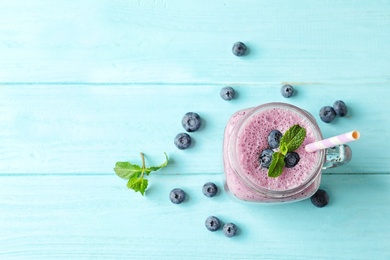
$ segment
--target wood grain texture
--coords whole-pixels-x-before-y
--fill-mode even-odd
[[[388,47],[390,22],[390,1],[377,1],[373,4],[366,1],[280,1],[246,1],[244,5],[240,0],[205,3],[193,0],[183,3],[179,0],[135,1],[121,0],[81,1],[62,1],[40,0],[35,1],[15,0],[11,1],[0,1],[0,82],[117,82],[158,83],[165,82],[188,83],[249,83],[266,82],[279,83],[283,81],[327,83],[389,83],[390,51]],[[231,54],[231,47],[235,41],[244,41],[250,49],[250,55],[240,59]]]
[[[235,86],[238,94],[237,98],[230,102],[223,101],[219,95],[220,85],[186,87],[179,85],[164,86],[122,85],[44,85],[6,86],[0,87],[0,118],[2,125],[0,129],[0,173],[6,174],[19,173],[111,173],[116,161],[140,161],[139,152],[144,152],[150,159],[149,164],[159,164],[164,160],[163,152],[167,152],[171,159],[171,164],[163,172],[186,174],[201,173],[218,174],[222,172],[222,143],[224,128],[229,118],[235,111],[273,101],[289,102],[311,112],[317,120],[326,138],[357,129],[361,132],[361,140],[350,144],[354,156],[352,162],[342,167],[328,172],[339,173],[389,174],[390,164],[387,154],[382,152],[384,147],[390,147],[390,134],[384,128],[390,125],[390,119],[385,112],[387,98],[390,94],[390,89],[374,85],[370,88],[358,88],[354,85],[296,85],[297,95],[289,99],[283,98],[280,93],[280,85],[255,85]],[[203,119],[203,128],[191,135],[194,141],[194,146],[186,150],[179,150],[172,144],[176,134],[183,131],[181,120],[184,114],[190,111],[197,112]],[[329,124],[324,123],[319,119],[318,112],[323,105],[331,105],[337,99],[343,99],[350,109],[349,116],[340,118]]]
[[[390,78],[390,33],[390,0],[368,1],[254,0],[206,1],[153,0],[75,0],[63,1],[41,0],[0,0],[0,259],[301,259],[390,259],[390,227],[388,223],[390,196],[390,161],[386,149],[390,144],[390,119],[387,115]],[[223,190],[212,200],[201,195],[201,186],[209,180],[222,187],[222,138],[225,125],[232,112],[272,101],[283,101],[302,107],[314,115],[326,137],[357,129],[361,132],[361,140],[351,144],[354,159],[346,166],[324,172],[321,187],[329,192],[332,201],[324,209],[315,208],[308,200],[281,206],[242,205],[231,200]],[[112,172],[115,161],[126,160],[140,163],[139,151],[145,152],[148,165],[162,163],[164,151],[170,155],[170,165],[150,177],[150,185],[145,198],[135,194]],[[189,111],[199,112],[205,126],[198,132],[192,134],[195,144],[191,149],[180,151],[173,145],[173,137],[183,130],[180,123],[182,116]],[[318,116],[319,109],[339,99],[345,100],[350,110],[347,118],[338,118],[331,124],[322,123]],[[221,232],[209,233],[203,223],[209,215],[216,215],[224,222],[235,222],[239,227],[239,235],[231,239],[225,238]],[[189,199],[181,205],[173,205],[168,198],[169,190],[179,186],[187,192]],[[227,84],[233,86],[239,94],[236,100],[225,102],[219,97],[219,89]],[[245,41],[250,51],[248,56],[237,58],[230,51],[235,41]],[[278,92],[284,82],[292,83],[299,93],[287,101]]]
[[[124,181],[113,175],[107,176],[48,176],[0,177],[0,258],[5,259],[15,258],[64,259],[178,259],[208,259],[368,259],[386,259],[390,258],[389,241],[390,228],[387,222],[390,211],[388,205],[390,201],[390,176],[324,176],[321,186],[329,192],[331,200],[329,205],[321,209],[313,206],[309,200],[281,206],[253,206],[236,203],[229,199],[224,191],[213,198],[206,198],[201,191],[202,185],[208,181],[213,181],[221,188],[221,176],[167,176],[155,175],[150,177],[151,185],[145,198],[126,189]],[[225,222],[234,222],[240,229],[239,235],[231,239],[224,237],[221,230],[211,234],[204,226],[204,221],[210,215],[215,215]],[[188,195],[189,199],[179,205],[172,204],[168,198],[169,191],[176,187],[182,187]]]

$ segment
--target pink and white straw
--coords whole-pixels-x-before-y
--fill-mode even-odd
[[[329,138],[319,141],[311,143],[305,146],[305,150],[308,152],[313,152],[343,144],[357,140],[360,138],[360,133],[355,130],[350,132],[346,133],[333,137]]]

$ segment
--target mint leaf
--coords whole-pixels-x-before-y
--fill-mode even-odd
[[[142,172],[142,170],[140,166],[126,162],[117,162],[114,169],[115,173],[120,177],[125,179],[129,179],[133,177],[138,177]]]
[[[295,125],[288,129],[281,139],[280,144],[282,154],[285,155],[289,152],[290,152],[294,151],[300,147],[304,140],[306,136],[306,129],[297,125]]]
[[[128,180],[127,186],[129,189],[133,189],[135,192],[139,192],[144,196],[145,191],[148,185],[148,180],[143,178],[144,177],[139,177],[141,178],[132,178]]]
[[[145,164],[145,158],[143,153],[140,154],[142,161],[142,166],[137,165],[129,162],[117,162],[114,168],[115,173],[121,178],[128,179],[127,187],[134,190],[136,192],[140,192],[143,196],[148,186],[148,180],[143,177],[148,176],[152,171],[156,171],[168,165],[168,157],[165,152],[165,160],[162,164],[158,166],[154,166],[147,168]]]
[[[285,164],[284,160],[285,156],[279,152],[275,152],[272,156],[272,160],[270,166],[268,170],[268,176],[271,177],[277,177],[281,175],[283,171]]]
[[[281,143],[280,146],[280,150],[279,148],[281,154],[286,155],[288,152],[288,148],[286,144],[285,143]]]
[[[166,166],[167,166],[168,162],[168,157],[166,153],[164,153],[165,155],[165,160],[162,164],[158,166],[154,166],[146,168],[145,169],[145,174],[148,175],[150,174],[150,172],[159,170],[160,169]]]

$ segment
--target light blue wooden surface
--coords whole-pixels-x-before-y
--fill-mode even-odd
[[[388,109],[390,54],[390,1],[264,1],[235,1],[207,3],[196,1],[52,1],[0,0],[0,259],[68,258],[175,259],[389,259],[390,227],[388,223],[390,196],[390,157],[387,152],[390,142]],[[356,129],[361,132],[361,140],[351,144],[354,158],[348,165],[325,172],[321,186],[330,192],[331,203],[322,209],[314,208],[309,201],[277,206],[242,205],[230,200],[223,190],[216,198],[208,199],[200,191],[206,181],[214,181],[222,189],[222,137],[225,124],[231,114],[237,110],[272,101],[283,101],[302,107],[318,118],[318,110],[325,105],[331,105],[336,99],[343,99],[350,107],[348,118],[339,118],[332,124],[319,123],[325,137]],[[117,160],[140,161],[138,154],[141,150],[150,164],[162,162],[164,151],[170,156],[170,165],[150,177],[150,185],[145,198],[128,190],[112,169]],[[173,146],[173,137],[182,130],[180,122],[184,112],[197,111],[205,121],[204,129],[193,134],[195,145],[190,150],[180,151]],[[204,228],[204,220],[210,215],[217,215],[223,222],[234,221],[240,228],[239,235],[232,239],[225,238],[221,232],[211,233]],[[174,206],[168,199],[169,190],[181,186],[189,195],[188,202]],[[244,41],[251,48],[248,56],[240,58],[231,55],[231,45],[237,41]],[[230,84],[238,91],[238,99],[225,103],[219,96],[219,89]],[[299,93],[288,101],[279,94],[280,86],[286,82],[292,83]]]
[[[353,162],[342,167],[328,172],[338,173],[389,174],[390,161],[383,151],[384,147],[390,147],[390,132],[383,128],[390,123],[390,119],[385,111],[387,99],[390,94],[390,88],[379,86],[364,87],[364,85],[296,84],[297,95],[289,99],[282,97],[280,93],[281,84],[235,85],[238,95],[237,99],[230,102],[223,101],[219,94],[222,85],[185,86],[181,85],[85,85],[51,85],[8,85],[0,86],[0,109],[4,123],[0,130],[0,134],[5,137],[0,149],[2,156],[0,167],[1,172],[12,174],[17,173],[72,173],[105,174],[110,173],[117,160],[140,159],[138,155],[141,150],[151,159],[151,163],[158,164],[164,157],[162,152],[168,152],[173,164],[161,171],[168,173],[172,171],[182,174],[222,173],[222,139],[226,122],[235,111],[272,101],[287,102],[303,108],[313,114],[322,130],[324,137],[330,137],[356,129],[361,132],[361,140],[350,144],[353,150]],[[190,149],[182,151],[174,147],[173,140],[177,133],[184,131],[181,125],[181,120],[184,114],[190,111],[195,111],[204,119],[205,125],[200,131],[191,134],[196,144]],[[343,99],[350,108],[349,115],[344,118],[337,118],[330,125],[321,121],[318,114],[320,108],[325,105],[332,105],[336,99]]]

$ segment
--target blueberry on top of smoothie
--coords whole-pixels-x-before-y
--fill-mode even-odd
[[[273,130],[269,133],[268,138],[268,143],[271,149],[274,149],[279,147],[280,141],[283,135],[279,130]]]
[[[263,150],[260,156],[260,164],[262,168],[269,168],[270,165],[272,160],[272,156],[274,152],[274,151],[270,149],[267,149]]]
[[[285,155],[284,163],[285,161],[285,167],[287,168],[291,168],[295,166],[296,166],[300,159],[300,157],[298,153],[294,152],[290,152]]]

